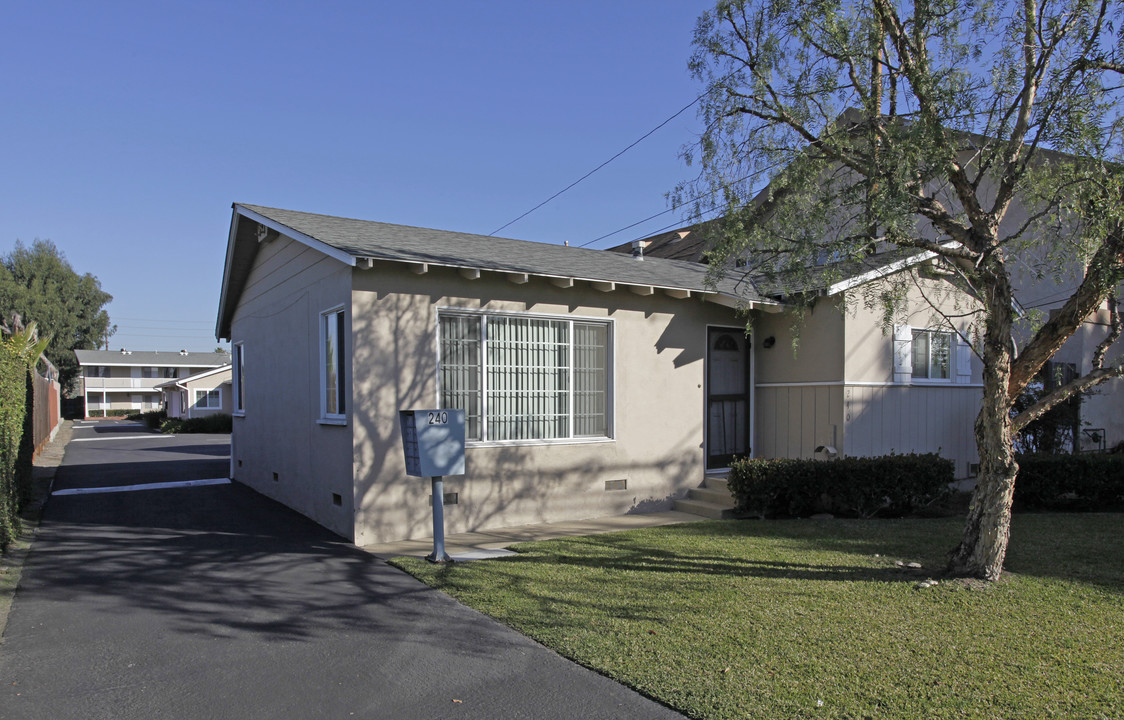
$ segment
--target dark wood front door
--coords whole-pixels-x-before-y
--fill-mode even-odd
[[[735,457],[749,456],[750,450],[750,387],[749,340],[743,328],[708,328],[707,345],[707,418],[706,429],[708,469],[728,467]]]

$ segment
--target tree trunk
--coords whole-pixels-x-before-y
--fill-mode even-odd
[[[996,581],[1001,575],[1009,537],[1012,498],[1018,466],[1014,457],[1008,388],[1011,370],[1013,341],[1011,336],[1013,312],[1011,288],[1001,264],[992,258],[980,274],[991,275],[984,281],[986,313],[983,355],[984,365],[984,385],[981,409],[974,424],[980,467],[963,537],[960,543],[950,554],[948,570],[951,574]]]

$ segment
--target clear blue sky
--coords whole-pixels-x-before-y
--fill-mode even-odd
[[[0,129],[4,145],[0,190],[0,254],[37,238],[52,239],[78,272],[95,274],[115,300],[107,307],[118,330],[112,348],[211,350],[232,201],[451,230],[488,234],[580,177],[691,102],[702,90],[685,70],[696,17],[712,4],[707,0],[569,0],[565,2],[247,2],[240,0],[165,2],[10,0],[0,24]],[[584,183],[499,234],[533,241],[583,243],[667,209],[664,194],[693,173],[677,156],[700,128],[693,107]],[[673,212],[593,245],[602,248],[653,233],[680,218]]]

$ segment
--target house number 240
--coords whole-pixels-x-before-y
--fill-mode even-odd
[[[448,424],[448,412],[428,412],[428,425]]]

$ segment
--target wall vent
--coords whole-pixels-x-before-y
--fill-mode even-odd
[[[605,481],[605,490],[608,491],[627,490],[627,479],[616,479]]]
[[[459,494],[456,492],[444,493],[444,500],[443,504],[446,506],[459,504]],[[428,497],[428,504],[432,506],[433,502],[432,497],[432,493]]]
[[[274,482],[279,482],[279,476],[277,472],[273,472],[272,474],[272,478]]]
[[[977,477],[979,473],[980,465],[979,463],[973,463],[969,462],[968,465],[968,477]]]
[[[332,501],[333,505],[338,506],[342,506],[342,495],[337,493],[332,493]]]

